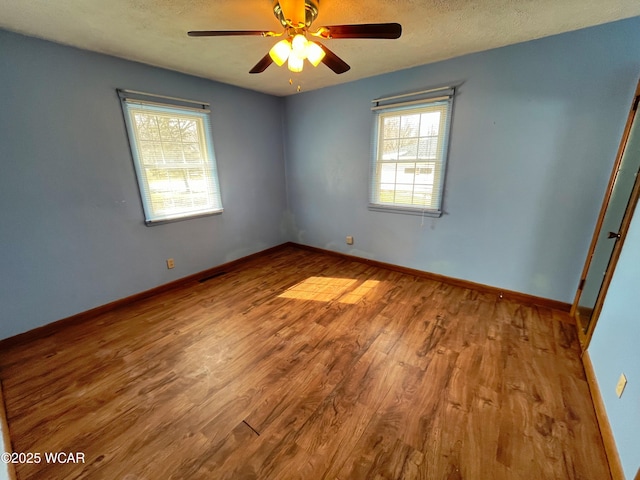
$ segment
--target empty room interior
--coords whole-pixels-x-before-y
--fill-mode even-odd
[[[640,4],[634,1],[537,0],[530,2],[271,0],[174,2],[0,0],[0,367],[3,452],[0,479],[545,479],[640,479],[640,213],[634,211],[640,192],[640,120],[635,122],[640,93]]]

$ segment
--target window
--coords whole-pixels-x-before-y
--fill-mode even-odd
[[[425,215],[440,216],[442,212],[442,202],[448,139],[453,95],[453,88],[447,88],[375,100],[374,113],[374,140],[370,199],[369,208],[373,210],[386,210]],[[395,100],[399,98],[414,98],[405,102],[389,104],[388,100]],[[438,95],[435,99],[433,93]]]
[[[119,89],[126,124],[145,217],[145,223],[149,225],[222,212],[222,207],[212,140],[208,104],[146,94]]]

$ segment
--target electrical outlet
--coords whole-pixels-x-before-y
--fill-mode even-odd
[[[173,258],[170,258],[166,260],[167,268],[169,269],[173,269],[175,267],[174,260]]]
[[[616,386],[616,393],[619,399],[622,395],[624,390],[627,383],[627,379],[623,372],[620,376],[620,377]]]
[[[353,245],[354,241],[353,236],[346,236],[346,243],[349,245]]]

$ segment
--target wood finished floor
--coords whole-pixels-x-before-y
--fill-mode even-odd
[[[521,305],[486,294],[288,246],[206,282],[175,290],[66,328],[49,337],[0,351],[0,369],[13,445],[15,452],[84,452],[86,464],[16,464],[17,479],[331,479],[438,479],[455,480],[610,479],[603,448],[581,362],[575,328],[565,314],[544,308]]]

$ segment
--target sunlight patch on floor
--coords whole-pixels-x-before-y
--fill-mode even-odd
[[[379,281],[373,280],[367,280],[360,285],[352,291],[345,294],[341,297],[338,301],[342,303],[355,304],[363,298],[379,284]]]
[[[279,296],[283,298],[292,298],[305,300],[330,301],[335,299],[341,295],[350,287],[356,283],[356,279],[325,277],[310,277],[288,289]]]
[[[281,298],[291,298],[305,300],[311,300],[328,302],[335,300],[341,303],[355,304],[374,288],[380,282],[373,280],[367,280],[350,291],[359,281],[355,279],[331,277],[310,277],[305,280],[291,287],[279,296]]]

